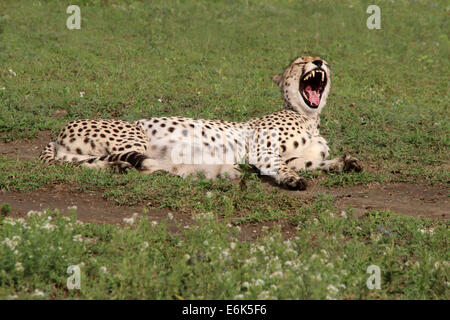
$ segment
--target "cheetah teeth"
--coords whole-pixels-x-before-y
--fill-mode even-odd
[[[324,82],[325,78],[325,72],[321,70],[313,70],[307,74],[303,79],[303,80],[307,80],[311,78],[315,78],[317,72],[319,74],[320,72],[321,77],[321,81]]]

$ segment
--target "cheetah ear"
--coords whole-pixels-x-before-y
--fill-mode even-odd
[[[279,87],[281,80],[282,76],[280,75],[275,75],[272,77],[272,81],[274,81]]]

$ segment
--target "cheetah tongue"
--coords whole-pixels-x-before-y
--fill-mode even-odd
[[[308,85],[305,90],[308,99],[312,106],[318,106],[320,102],[320,100],[319,91],[317,91],[313,90],[311,86]]]

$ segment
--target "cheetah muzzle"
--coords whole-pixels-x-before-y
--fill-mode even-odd
[[[157,117],[131,122],[110,119],[96,120],[85,119],[72,121],[63,129],[55,141],[48,143],[39,158],[46,163],[64,161],[92,168],[108,168],[123,172],[133,167],[147,174],[163,171],[184,177],[203,173],[206,178],[227,177],[231,179],[240,177],[239,164],[248,163],[262,174],[270,176],[280,185],[291,189],[302,190],[306,189],[306,180],[301,176],[300,171],[320,169],[326,171],[362,171],[362,166],[357,159],[348,155],[328,160],[329,148],[326,141],[319,133],[321,112],[325,105],[330,90],[331,76],[329,65],[322,58],[305,56],[295,59],[281,75],[274,76],[273,80],[278,84],[284,100],[284,110],[252,119],[246,122],[231,122],[222,120],[196,119],[181,117]]]

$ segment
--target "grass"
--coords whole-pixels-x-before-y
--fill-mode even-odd
[[[401,216],[388,212],[371,211],[365,219],[352,217],[351,212],[339,214],[327,198],[322,198],[310,206],[301,208],[291,219],[297,225],[298,233],[295,238],[284,240],[278,230],[267,231],[255,242],[239,242],[240,227],[226,222],[218,222],[213,213],[193,216],[197,222],[187,228],[178,224],[178,233],[168,232],[167,223],[173,223],[171,216],[159,223],[149,220],[144,213],[142,218],[134,217],[131,226],[123,227],[104,224],[91,224],[77,221],[75,216],[64,217],[53,211],[43,212],[31,212],[28,220],[5,218],[1,220],[0,241],[0,299],[59,299],[72,298],[95,299],[332,299],[449,299],[448,280],[448,252],[442,256],[442,249],[448,246],[448,224]],[[81,290],[67,289],[67,267],[78,264],[81,272]],[[381,290],[369,290],[366,285],[369,265],[377,265],[381,271]]]
[[[333,157],[348,151],[361,160],[366,170],[362,173],[336,174],[303,173],[306,178],[330,187],[392,182],[449,183],[448,46],[448,4],[444,1],[380,1],[382,30],[366,29],[368,1],[173,1],[80,0],[82,30],[67,30],[66,25],[68,1],[6,1],[0,2],[0,138],[5,142],[34,137],[39,130],[49,130],[55,135],[70,120],[82,118],[116,118],[132,120],[164,115],[174,115],[242,121],[278,110],[282,107],[280,93],[270,79],[298,55],[320,55],[330,63],[333,73],[331,94],[322,116],[321,131],[331,146]],[[197,228],[183,229],[175,235],[168,232],[164,223],[155,227],[144,220],[130,228],[96,224],[80,224],[52,212],[21,222],[8,217],[12,210],[8,204],[1,204],[0,243],[7,238],[17,243],[18,256],[5,241],[0,246],[0,297],[39,298],[33,295],[35,289],[43,291],[45,298],[280,298],[381,298],[448,299],[448,222],[402,217],[390,212],[370,211],[364,218],[344,217],[325,194],[312,204],[272,188],[263,188],[258,178],[247,172],[240,184],[223,180],[183,179],[162,174],[143,176],[134,171],[122,174],[71,167],[67,165],[45,166],[35,160],[16,160],[0,156],[0,189],[24,192],[60,184],[78,192],[96,191],[120,205],[142,204],[196,215],[208,212],[220,218],[220,222],[201,219]],[[297,228],[297,237],[286,243],[276,229],[254,242],[240,242],[236,227],[262,222],[289,223]],[[83,283],[82,291],[68,291],[65,286],[67,265],[82,263]],[[365,286],[366,270],[371,263],[380,266],[383,277],[381,290],[371,291]],[[47,222],[55,225],[54,230],[41,231]],[[89,242],[72,241],[79,234]],[[135,250],[147,242],[151,245],[144,250]],[[101,266],[106,266],[107,273],[99,272]]]
[[[448,169],[449,122],[447,85],[448,57],[448,36],[444,31],[447,7],[444,1],[418,1],[412,4],[408,1],[382,2],[381,7],[383,23],[381,30],[370,30],[365,27],[367,1],[344,1],[332,5],[325,1],[317,1],[313,4],[299,1],[249,1],[185,2],[81,1],[82,30],[68,30],[65,26],[67,1],[34,3],[5,1],[0,6],[0,35],[2,46],[0,53],[0,89],[0,131],[4,140],[34,136],[37,130],[51,129],[55,134],[69,120],[80,118],[114,117],[130,120],[163,115],[180,115],[242,121],[281,109],[280,94],[270,79],[273,74],[280,73],[292,58],[300,54],[319,54],[331,63],[333,74],[333,89],[322,118],[322,131],[329,141],[336,156],[347,150],[383,172],[400,172],[401,176],[428,179],[429,175],[413,172],[415,168],[428,169],[432,180],[447,181],[449,176],[441,174]]]

